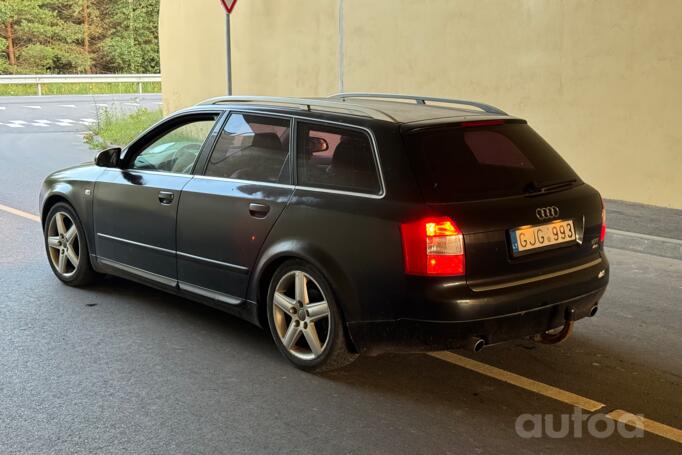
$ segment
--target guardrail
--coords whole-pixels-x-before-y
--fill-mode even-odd
[[[28,84],[37,86],[37,95],[42,96],[42,86],[46,84],[61,83],[138,83],[138,93],[142,93],[142,84],[146,82],[160,82],[161,78],[159,74],[85,74],[83,75],[8,75],[0,76],[0,85],[13,84]]]

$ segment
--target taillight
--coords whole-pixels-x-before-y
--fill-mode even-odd
[[[402,239],[406,273],[416,275],[429,275],[446,276],[465,275],[465,256],[463,235],[453,220],[447,217],[437,217],[401,224]]]
[[[606,208],[602,207],[602,222],[601,227],[600,236],[599,240],[600,244],[603,244],[605,240],[606,230],[606,216],[605,209]]]

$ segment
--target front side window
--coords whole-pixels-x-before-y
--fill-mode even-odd
[[[367,134],[358,130],[328,125],[309,124],[301,122],[298,127],[297,168],[298,185],[312,187],[370,194],[380,194],[381,188],[377,168],[370,140]]]
[[[289,183],[289,154],[290,120],[281,118],[246,114],[233,113],[229,118],[217,142],[206,168],[206,176],[265,182],[284,183]]]
[[[183,174],[190,174],[204,143],[215,123],[216,118],[203,118],[185,123],[167,132],[148,145],[136,156],[131,164],[130,169],[143,170],[162,171]]]

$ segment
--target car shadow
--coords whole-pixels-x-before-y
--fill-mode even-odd
[[[682,398],[679,393],[682,378],[643,356],[634,356],[631,351],[619,349],[617,344],[600,341],[589,333],[578,333],[561,344],[553,346],[543,345],[527,340],[520,340],[487,348],[477,354],[460,351],[455,352],[478,361],[624,409],[661,415],[660,409],[671,409],[670,401],[674,401],[676,410],[682,408]],[[503,388],[508,391],[510,386],[422,353],[410,354],[385,354],[373,357],[362,356],[348,367],[318,375],[323,380],[375,395],[412,400],[424,404],[459,409],[463,407],[484,406],[493,396],[495,400],[508,399],[510,406],[527,394],[521,391],[506,398],[489,392]],[[135,305],[152,317],[170,320],[198,327],[209,333],[212,340],[238,346],[265,357],[269,361],[279,362],[284,368],[291,368],[277,350],[268,331],[224,312],[183,298],[120,278],[108,276],[95,285],[82,290],[92,295],[91,301],[99,302],[114,297],[116,305]],[[641,390],[653,391],[645,399]]]

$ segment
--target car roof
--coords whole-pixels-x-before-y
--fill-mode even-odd
[[[195,108],[202,110],[208,107],[224,109],[244,108],[280,112],[284,111],[290,114],[304,112],[309,116],[313,113],[321,113],[337,117],[350,118],[364,117],[399,124],[419,124],[457,122],[472,118],[480,119],[499,118],[513,118],[500,109],[490,105],[474,101],[391,94],[344,93],[325,98],[264,97],[260,96],[229,96],[213,98],[198,104]]]

